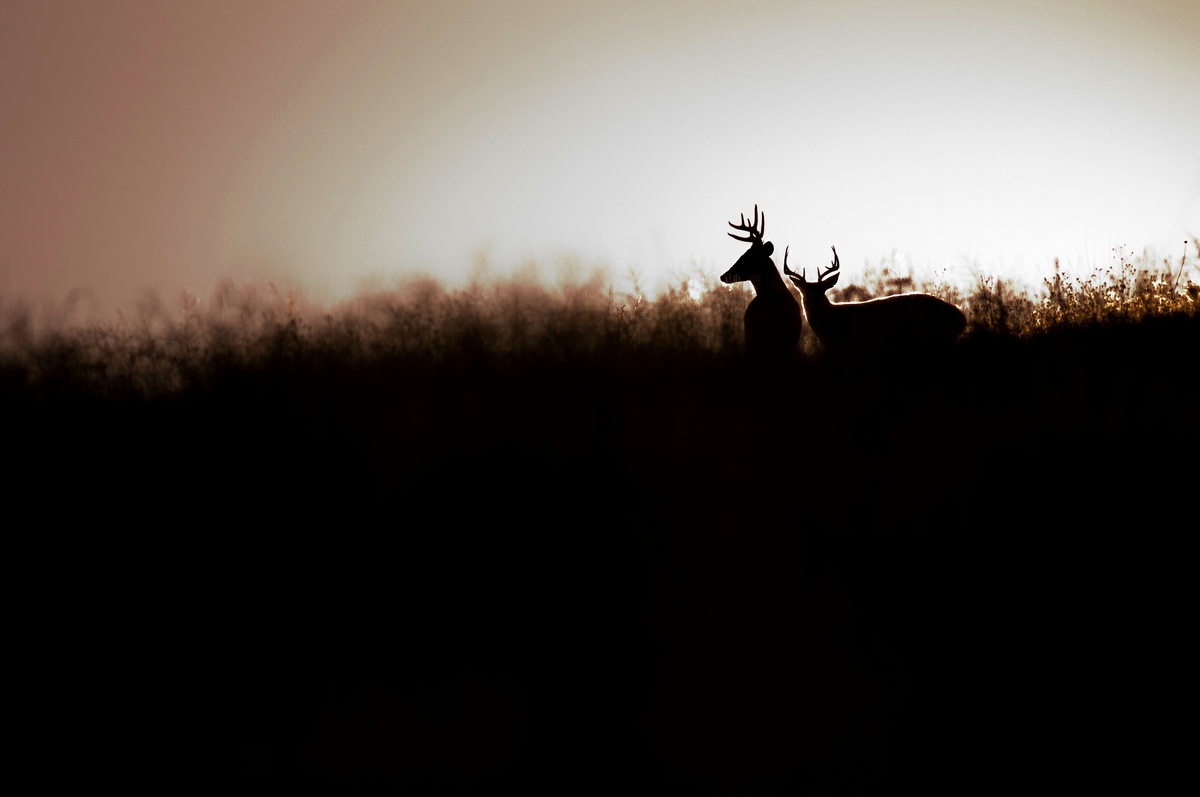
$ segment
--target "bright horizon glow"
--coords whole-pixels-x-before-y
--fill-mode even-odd
[[[1193,2],[1017,2],[1002,8],[957,2],[746,3],[712,2],[216,2],[161,4],[139,1],[0,5],[0,294],[59,299],[75,286],[92,288],[103,306],[125,305],[144,288],[190,288],[205,297],[222,276],[297,283],[317,300],[337,301],[368,283],[422,273],[459,285],[484,258],[502,275],[535,261],[549,280],[564,257],[607,269],[615,281],[634,268],[653,287],[698,268],[720,274],[745,248],[727,237],[727,222],[757,205],[768,216],[767,237],[799,267],[826,263],[835,244],[849,279],[895,250],[923,276],[975,262],[987,272],[1036,284],[1057,257],[1080,274],[1118,245],[1177,258],[1200,224],[1200,7]]]

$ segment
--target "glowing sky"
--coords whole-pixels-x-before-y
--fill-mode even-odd
[[[974,260],[996,272],[1028,276],[1060,256],[1075,263],[1121,242],[1179,256],[1186,231],[1200,232],[1200,1],[1137,2],[623,2],[302,2],[298,0],[171,2],[0,2],[0,292],[57,298],[76,286],[92,287],[103,303],[123,303],[146,287],[208,291],[222,275],[291,280],[321,299],[345,296],[369,278],[421,271],[458,281],[482,251],[501,273],[533,257],[554,277],[553,264],[568,253],[621,274],[632,265],[653,282],[697,264],[719,273],[744,247],[725,237],[725,222],[757,204],[768,213],[768,237],[799,266],[824,262],[833,243],[849,270],[898,249],[923,268]]]

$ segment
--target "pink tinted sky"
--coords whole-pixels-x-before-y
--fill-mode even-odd
[[[619,275],[632,265],[653,283],[695,265],[718,272],[739,254],[723,223],[758,202],[771,217],[767,234],[801,263],[822,262],[833,242],[850,269],[897,249],[923,270],[975,260],[994,270],[1032,280],[1058,256],[1080,266],[1121,243],[1179,254],[1186,232],[1200,232],[1200,2],[1174,2],[807,2],[318,2],[259,0],[186,2],[0,1],[0,293],[58,302],[73,287],[91,288],[103,308],[126,304],[145,288],[208,292],[219,277],[288,280],[327,300],[346,295],[367,280],[421,271],[460,281],[481,252],[502,271],[532,259],[551,265],[570,253]]]

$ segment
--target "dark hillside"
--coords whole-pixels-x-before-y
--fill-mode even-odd
[[[24,752],[47,778],[144,780],[167,787],[204,781],[327,791],[444,788],[508,781],[558,790],[565,784],[683,783],[716,791],[905,780],[972,784],[1052,772],[1065,779],[1165,776],[1183,761],[1184,648],[1195,591],[1189,578],[1200,431],[1200,318],[1184,304],[1141,314],[994,323],[981,311],[949,360],[909,366],[833,362],[809,339],[795,361],[767,366],[742,357],[739,320],[747,296],[721,289],[624,304],[590,286],[556,293],[518,285],[451,293],[423,285],[314,318],[252,295],[226,296],[220,312],[145,316],[135,325],[41,335],[10,323],[0,393],[6,424],[6,535],[17,616],[12,648]]]

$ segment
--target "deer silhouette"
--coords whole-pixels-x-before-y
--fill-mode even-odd
[[[831,303],[825,293],[837,283],[840,267],[836,249],[832,247],[834,255],[830,268],[820,273],[815,283],[807,282],[803,273],[797,274],[788,268],[786,249],[783,270],[800,291],[805,315],[811,328],[826,349],[843,354],[920,354],[949,349],[965,329],[966,318],[958,308],[931,295],[920,293],[905,294],[852,303]]]
[[[740,224],[728,223],[734,229],[748,233],[745,237],[726,233],[736,240],[749,242],[751,246],[720,279],[722,283],[731,284],[748,280],[752,283],[756,295],[745,311],[744,327],[747,350],[753,355],[767,357],[783,357],[796,351],[802,328],[802,318],[799,304],[788,289],[770,256],[774,250],[773,243],[762,240],[765,233],[765,212],[760,221],[758,208],[755,204],[753,221],[748,225],[742,213]]]

